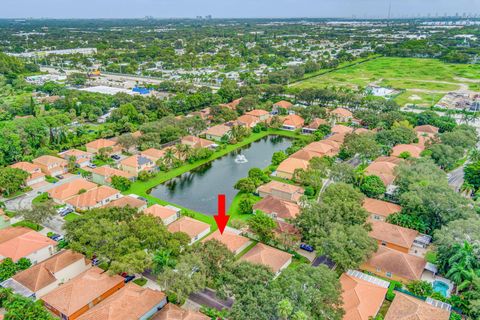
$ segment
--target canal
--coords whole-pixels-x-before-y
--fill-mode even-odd
[[[158,198],[208,215],[212,215],[216,214],[217,208],[217,194],[225,194],[228,209],[237,192],[233,187],[239,179],[247,176],[249,169],[254,167],[265,168],[270,165],[272,154],[278,151],[284,150],[289,147],[292,143],[291,139],[279,136],[268,136],[236,150],[222,157],[157,186],[151,190],[151,195]],[[238,163],[235,161],[238,155],[244,155],[248,162],[244,163]]]

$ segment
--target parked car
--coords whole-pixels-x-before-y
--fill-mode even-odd
[[[60,216],[64,217],[70,213],[74,212],[74,210],[70,208],[67,208],[61,212],[60,215]]]
[[[314,248],[310,245],[302,243],[300,246],[300,248],[304,250],[309,252],[313,252],[314,250]]]
[[[115,160],[119,160],[122,158],[118,155],[112,155],[111,158]]]
[[[56,178],[61,180],[65,178],[64,177],[63,175],[59,175],[57,176],[56,177]]]
[[[61,214],[63,211],[67,209],[67,207],[61,207],[59,208],[58,208],[56,212],[58,213],[56,214]]]
[[[97,258],[93,258],[91,262],[92,264],[92,266],[98,266],[100,264],[100,260]]]
[[[97,166],[95,164],[91,163],[87,165],[87,167],[93,169],[97,168]]]
[[[124,277],[124,283],[127,283],[135,279],[137,277],[134,275],[126,275],[128,276]]]

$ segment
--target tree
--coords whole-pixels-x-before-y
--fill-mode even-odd
[[[465,166],[464,171],[464,176],[465,182],[473,186],[476,190],[480,188],[480,161],[476,161]]]
[[[418,296],[424,297],[428,297],[432,295],[433,293],[433,288],[430,282],[420,280],[416,280],[407,284],[407,287],[409,291]]]
[[[24,297],[20,295],[12,293],[11,289],[0,288],[0,305],[7,311],[4,315],[5,319],[24,320],[54,320],[55,318],[40,304],[36,302],[32,299]]]
[[[360,186],[360,190],[367,196],[373,198],[375,198],[382,195],[386,192],[386,188],[384,183],[383,182],[378,176],[374,175],[369,175],[371,176],[366,176],[362,181],[361,185]]]
[[[443,144],[432,144],[428,149],[431,153],[431,157],[435,162],[438,165],[445,170],[449,170],[454,168],[458,160],[462,158],[464,152],[462,148],[457,146],[458,147],[453,147],[449,145]]]
[[[248,224],[252,231],[259,237],[260,241],[264,242],[268,242],[272,240],[274,236],[273,230],[276,228],[276,224],[274,220],[262,212],[258,212],[248,220]]]
[[[285,160],[288,156],[283,151],[280,151],[273,153],[271,163],[274,165],[278,165]]]
[[[77,167],[76,158],[75,156],[70,156],[68,159],[67,167],[68,171],[72,173],[73,172],[75,171]]]
[[[1,262],[0,267],[0,281],[3,281],[12,277],[17,271],[17,266],[13,261],[11,258],[6,258]]]
[[[409,144],[414,142],[417,136],[414,130],[410,128],[403,126],[398,126],[388,130],[382,130],[377,133],[375,138],[377,142],[389,148],[391,148],[399,144]]]
[[[251,168],[248,173],[248,177],[254,182],[256,187],[260,186],[261,185],[270,181],[270,179],[267,174],[260,169],[258,168]]]
[[[57,214],[53,201],[49,200],[48,201],[32,204],[32,208],[21,210],[17,214],[25,219],[33,222],[40,225],[47,221]]]
[[[256,191],[256,185],[253,179],[249,178],[241,178],[241,179],[237,181],[237,182],[234,186],[234,188],[244,193],[252,193]]]
[[[129,179],[125,178],[126,177],[118,176],[115,175],[111,177],[111,183],[112,187],[121,191],[125,191],[129,189],[132,183]]]
[[[281,320],[288,320],[293,311],[293,307],[291,302],[287,299],[284,299],[280,301],[277,306],[278,314]]]
[[[342,147],[341,153],[345,158],[349,158],[354,156],[358,154],[363,161],[370,160],[376,158],[380,155],[382,150],[380,146],[375,139],[375,137],[373,134],[365,133],[363,134],[349,134],[345,137],[345,141]]]
[[[462,284],[466,279],[468,273],[472,270],[476,270],[480,268],[480,263],[478,257],[474,251],[474,245],[470,244],[470,243],[466,241],[462,244],[455,244],[452,248],[454,253],[450,257],[448,260],[450,267],[446,275],[450,279],[458,285]]]
[[[134,137],[131,133],[127,133],[118,137],[117,143],[121,145],[123,149],[128,151],[132,148],[138,145],[138,139]]]
[[[445,172],[440,169],[432,160],[419,158],[421,159],[413,159],[407,163],[407,162],[400,163],[395,169],[397,176],[394,183],[398,186],[399,195],[405,192],[419,184],[425,185],[429,184],[442,185],[444,186],[448,184],[447,178]]]
[[[249,197],[242,197],[239,203],[239,205],[238,209],[240,214],[250,214],[253,212],[253,208],[254,200]]]
[[[25,171],[19,169],[8,167],[0,168],[0,192],[5,196],[9,196],[14,193],[21,190],[26,183],[26,179],[28,178],[29,174]]]
[[[338,182],[343,182],[349,184],[354,184],[356,175],[355,171],[355,167],[348,163],[344,162],[339,162],[341,163],[334,163],[331,168],[330,171],[330,177],[333,181]]]

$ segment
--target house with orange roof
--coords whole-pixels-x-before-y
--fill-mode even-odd
[[[129,207],[132,208],[137,209],[138,212],[140,212],[147,208],[147,202],[138,198],[126,195],[114,200],[103,206],[105,208],[114,208],[112,207],[121,208]]]
[[[318,128],[322,125],[328,125],[329,127],[329,123],[324,119],[318,118],[313,119],[308,125],[303,127],[302,129],[302,133],[307,134],[311,134],[318,130]]]
[[[253,211],[256,212],[260,211],[268,215],[272,218],[276,220],[288,221],[294,219],[299,215],[300,211],[300,207],[298,204],[277,198],[269,195],[258,202],[253,206]]]
[[[120,161],[120,166],[121,170],[125,171],[137,177],[139,173],[143,171],[150,172],[154,172],[157,168],[155,163],[149,158],[140,154],[134,155],[126,158]]]
[[[70,149],[59,154],[59,156],[64,159],[68,161],[71,157],[75,158],[76,163],[80,168],[84,168],[90,164],[93,157],[92,153],[76,149]]]
[[[89,170],[92,174],[92,180],[93,182],[99,184],[108,185],[111,183],[111,179],[114,175],[115,176],[123,177],[130,180],[130,181],[134,181],[136,177],[132,174],[128,172],[113,168],[109,166],[101,166],[103,167],[99,167]]]
[[[115,141],[101,138],[88,143],[85,145],[86,147],[87,152],[94,154],[96,154],[100,153],[100,150],[111,150],[106,154],[112,154],[117,153],[121,151],[121,146],[116,143]]]
[[[112,275],[97,267],[92,267],[54,290],[45,295],[41,298],[46,308],[61,319],[70,320],[78,319],[82,315],[104,300],[120,290],[125,285],[124,278],[119,275]]]
[[[411,229],[392,224],[382,221],[374,220],[370,219],[369,221],[373,229],[369,232],[369,236],[377,241],[379,246],[384,246],[401,252],[408,253],[410,250],[416,238],[419,234],[418,231]]]
[[[152,162],[157,163],[157,161],[164,157],[166,151],[165,149],[161,150],[154,148],[150,148],[140,152],[140,155],[145,156],[143,157],[149,158]]]
[[[345,312],[342,320],[369,320],[376,317],[382,305],[390,283],[375,277],[353,270],[348,270],[347,272],[342,274],[340,278],[340,282],[342,289],[343,308]]]
[[[79,194],[64,201],[69,205],[78,210],[83,211],[101,207],[106,205],[113,201],[122,197],[120,191],[115,189],[108,186],[102,185],[102,186],[95,188]]]
[[[282,128],[280,129],[291,131],[297,130],[302,128],[305,122],[303,118],[299,116],[294,114],[289,114],[283,121]]]
[[[324,141],[332,141],[336,142],[340,144],[343,144],[345,139],[346,134],[340,133],[335,133],[331,135],[323,140]]]
[[[339,149],[337,146],[338,144],[334,142],[321,140],[322,141],[319,141],[313,142],[304,147],[303,150],[317,153],[319,157],[320,156],[334,156],[339,153]]]
[[[77,318],[79,320],[119,320],[142,319],[148,319],[167,304],[167,299],[165,294],[160,291],[141,287],[134,283],[130,282],[118,291],[107,298]]]
[[[415,133],[416,132],[418,140],[418,144],[424,147],[427,142],[432,141],[436,139],[439,132],[439,128],[429,125],[421,125],[414,128]]]
[[[169,303],[154,315],[150,320],[210,320],[211,318],[199,312],[194,311],[181,308],[171,303]]]
[[[354,128],[343,125],[334,125],[331,129],[331,133],[334,134],[348,134],[353,133],[354,129]]]
[[[28,173],[29,175],[26,181],[26,186],[31,186],[41,182],[45,181],[45,173],[43,173],[40,166],[27,162],[17,162],[9,167],[14,168],[22,170]]]
[[[364,209],[371,214],[370,218],[374,220],[385,221],[390,215],[401,212],[402,208],[399,205],[384,201],[376,199],[370,198],[365,198],[363,204]]]
[[[45,260],[52,256],[56,251],[56,247],[57,243],[51,239],[39,233],[28,228],[20,227],[9,227],[4,229],[0,230],[0,259],[10,258],[15,262],[22,258],[26,258],[30,260],[32,264],[36,264]]]
[[[281,178],[288,179],[292,179],[295,170],[300,169],[306,170],[308,167],[308,161],[303,160],[290,157],[289,157],[281,163],[280,164],[277,169],[277,176]]]
[[[190,135],[181,138],[181,144],[188,145],[192,147],[193,148],[213,148],[217,147],[217,144],[211,141],[194,136]]]
[[[337,122],[348,122],[353,119],[353,114],[348,109],[342,108],[337,108],[329,112],[332,119]]]
[[[256,126],[260,121],[261,120],[257,117],[251,115],[245,114],[239,117],[238,117],[236,121],[237,121],[238,125],[247,127],[248,128],[252,128]]]
[[[184,216],[168,225],[168,229],[171,233],[182,232],[187,234],[191,240],[190,244],[194,243],[206,236],[210,231],[211,226],[208,224],[192,218]]]
[[[387,186],[392,185],[395,179],[395,168],[400,162],[401,164],[402,159],[394,157],[379,157],[368,166],[365,170],[365,175],[375,175],[379,177],[383,182]]]
[[[236,255],[244,250],[252,243],[249,238],[247,238],[232,230],[227,227],[222,234],[217,230],[202,240],[203,243],[208,241],[215,240],[225,245],[230,251]]]
[[[44,155],[37,158],[33,159],[33,164],[38,166],[44,174],[51,176],[56,176],[64,174],[68,172],[68,161],[60,158],[48,155]]]
[[[298,202],[304,193],[304,188],[294,185],[273,180],[257,188],[256,193],[262,198],[266,197],[270,195],[284,200],[294,202]]]
[[[208,120],[210,118],[211,110],[209,107],[198,111],[193,112],[189,115],[193,116],[197,116],[201,118],[203,120]]]
[[[276,115],[280,113],[280,109],[283,109],[289,112],[290,114],[290,111],[289,111],[293,106],[293,104],[287,101],[283,100],[273,104],[271,113],[272,115]]]
[[[225,107],[232,110],[236,110],[237,106],[239,105],[242,100],[242,98],[241,98],[233,100],[229,103],[225,104],[220,104],[221,107]]]
[[[430,320],[449,320],[451,312],[446,304],[441,304],[437,301],[432,299],[428,299],[424,301],[412,296],[400,292],[396,292],[395,297],[388,310],[385,316],[384,320],[409,320],[413,319]]]
[[[152,215],[161,219],[164,225],[168,225],[180,218],[180,211],[182,211],[178,208],[174,208],[173,206],[162,206],[158,204],[154,204],[153,206],[149,207],[144,210],[144,213]]]
[[[417,256],[402,252],[383,246],[379,246],[377,251],[369,259],[369,260],[362,264],[360,268],[379,276],[405,283],[415,280],[420,280],[427,262],[422,258]]]
[[[292,255],[288,253],[266,245],[259,242],[250,250],[244,255],[239,259],[242,261],[246,261],[254,264],[258,264],[263,265],[269,268],[277,275],[283,270],[288,267],[292,261]]]
[[[291,155],[290,154],[290,158],[301,159],[299,160],[309,161],[314,158],[317,157],[321,157],[325,155],[315,152],[311,151],[313,150],[308,150],[304,148],[305,149],[301,149]]]
[[[38,299],[59,287],[59,286],[77,276],[91,267],[91,263],[82,254],[69,250],[63,250],[44,261],[18,273],[11,278],[1,283],[2,287],[11,289],[16,293],[24,296]]]
[[[50,198],[56,203],[63,204],[69,199],[76,196],[80,193],[91,190],[97,188],[97,186],[95,183],[88,181],[84,179],[79,179],[69,182],[68,182],[53,188],[48,191],[47,192]]]
[[[258,118],[260,122],[268,120],[271,116],[269,112],[265,110],[257,109],[255,109],[245,113],[245,115],[253,116],[254,117]]]
[[[227,126],[224,124],[220,124],[211,127],[205,131],[205,133],[206,139],[216,141],[221,141],[224,136],[229,136],[231,131],[231,127]]]
[[[420,157],[422,152],[425,148],[424,146],[413,144],[401,144],[394,146],[392,149],[391,156],[398,157],[403,157],[404,155],[408,155],[408,157],[414,158],[418,158]]]

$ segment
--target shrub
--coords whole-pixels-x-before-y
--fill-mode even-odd
[[[414,294],[418,296],[425,297],[431,296],[433,292],[433,288],[432,285],[428,282],[419,280],[417,281],[413,281],[407,285],[407,289]]]
[[[315,195],[315,191],[313,187],[309,186],[307,186],[306,188],[305,186],[304,194],[309,197],[313,196]]]
[[[386,192],[386,188],[384,183],[383,182],[378,176],[373,175],[371,176],[366,176],[360,186],[360,190],[366,195],[369,197],[377,197],[385,193]]]
[[[251,198],[247,197],[244,197],[240,200],[239,205],[239,209],[238,209],[240,214],[251,214],[253,211],[253,206],[254,202]]]

